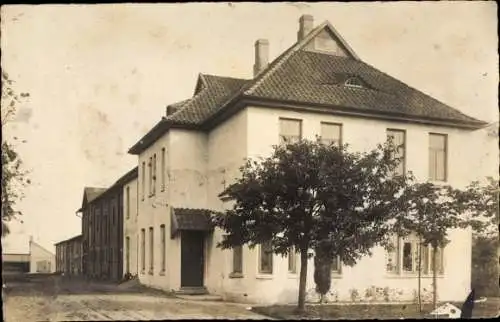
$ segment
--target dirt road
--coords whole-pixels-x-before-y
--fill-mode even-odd
[[[268,318],[247,310],[246,305],[220,302],[193,301],[175,298],[161,293],[138,287],[124,288],[113,284],[91,283],[85,281],[52,276],[44,276],[9,282],[8,280],[4,301],[4,322],[48,321],[139,320],[172,319],[262,319]]]

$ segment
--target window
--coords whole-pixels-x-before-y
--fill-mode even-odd
[[[294,274],[298,273],[297,272],[297,254],[294,247],[292,247],[289,249],[288,258],[288,272]]]
[[[145,163],[143,160],[142,165],[142,200],[144,200],[145,194],[145,182],[146,172]]]
[[[406,161],[405,154],[405,139],[406,134],[404,130],[387,129],[387,139],[392,140],[393,144],[397,147],[397,149],[395,157],[401,160],[397,167],[394,171],[394,174],[399,175],[405,175],[405,165]]]
[[[447,171],[446,167],[447,159],[447,136],[442,134],[435,134],[431,133],[429,136],[429,179],[435,181],[447,181]]]
[[[349,87],[363,88],[363,83],[356,77],[351,77],[345,81],[345,85]]]
[[[146,267],[145,252],[146,254],[145,240],[146,236],[145,235],[145,229],[141,229],[141,269],[144,274],[144,272]]]
[[[154,264],[154,242],[153,227],[150,227],[149,230],[149,272],[151,274],[153,274]]]
[[[324,144],[328,145],[333,143],[334,144],[338,146],[342,143],[341,136],[342,129],[342,125],[340,124],[335,124],[331,123],[321,122],[321,142]]]
[[[340,256],[337,256],[333,259],[331,269],[332,273],[337,274],[341,274],[341,264]]]
[[[148,196],[151,197],[152,193],[152,182],[153,184],[152,176],[153,178],[152,169],[152,157],[149,158],[148,167],[148,171],[149,175],[148,178],[149,192]]]
[[[161,271],[164,272],[165,272],[166,268],[166,236],[165,225],[161,225],[160,227],[161,247]]]
[[[162,148],[161,153],[161,191],[164,191],[165,189],[165,177],[166,171],[165,148]]]
[[[130,237],[127,236],[125,240],[125,244],[126,258],[126,273],[129,273],[130,271]]]
[[[433,261],[432,248],[430,245],[421,245],[419,239],[415,234],[412,234],[403,238],[393,237],[392,246],[393,244],[393,249],[387,253],[386,264],[386,270],[388,273],[398,275],[403,273],[405,274],[418,273],[419,267],[419,252],[420,254],[420,269],[422,274],[432,274]],[[439,275],[444,273],[444,255],[443,257],[444,250],[438,247],[436,257],[436,269]]]
[[[243,259],[242,252],[242,246],[237,246],[233,248],[233,267],[232,272],[234,273],[238,273],[242,274]]]
[[[259,268],[259,273],[266,274],[272,274],[273,272],[273,257],[272,246],[270,242],[265,242],[260,245]]]
[[[153,155],[152,172],[153,172],[152,177],[152,195],[155,195],[156,191],[157,169],[157,161],[156,154]]]
[[[127,186],[126,189],[126,218],[129,219],[130,217],[130,186]]]
[[[288,119],[280,118],[280,144],[284,143],[291,144],[298,142],[301,138],[302,130],[301,131],[302,124],[302,120]]]

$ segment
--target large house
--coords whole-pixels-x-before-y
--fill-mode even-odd
[[[231,208],[231,202],[219,199],[218,195],[239,176],[239,168],[247,158],[270,155],[273,145],[302,138],[314,139],[317,134],[327,141],[348,142],[353,150],[366,151],[393,136],[402,146],[404,160],[400,171],[412,171],[419,180],[464,185],[474,174],[474,169],[465,166],[477,160],[468,147],[474,144],[472,132],[486,124],[468,116],[380,71],[361,60],[328,21],[314,27],[312,17],[306,14],[300,18],[297,42],[270,63],[268,40],[260,39],[255,44],[254,79],[246,79],[200,74],[192,97],[167,107],[165,116],[128,151],[138,157],[138,209],[137,216],[138,248],[138,274],[141,283],[161,289],[188,292],[207,291],[221,296],[225,299],[261,303],[292,303],[297,300],[300,263],[298,256],[282,257],[267,252],[267,244],[251,249],[245,247],[222,251],[215,246],[224,232],[210,227],[207,217],[212,212]],[[345,266],[337,259],[332,271],[332,297],[338,301],[414,301],[417,285],[416,238],[410,236],[404,239],[394,236],[396,251],[388,253],[382,248],[375,249],[372,256],[363,258],[354,268]],[[471,263],[471,232],[467,230],[451,231],[451,243],[439,251],[437,267],[438,299],[448,301],[463,301],[470,289]],[[431,290],[432,272],[430,252],[424,248],[422,292],[427,296]],[[307,280],[308,291],[314,289],[313,264],[311,259]]]

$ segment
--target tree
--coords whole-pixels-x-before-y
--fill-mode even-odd
[[[407,200],[408,206],[406,211],[402,213],[397,217],[396,230],[400,235],[405,235],[411,233],[416,233],[421,242],[419,248],[419,287],[420,289],[421,259],[421,250],[422,246],[430,246],[432,251],[433,295],[433,304],[435,309],[437,304],[437,286],[436,275],[437,251],[439,247],[444,247],[449,243],[448,234],[451,229],[460,228],[465,228],[469,226],[475,227],[479,227],[480,223],[475,217],[478,213],[475,211],[476,203],[472,200],[477,196],[469,190],[462,190],[454,188],[449,185],[437,185],[430,182],[424,183],[415,183],[406,190],[404,198]],[[420,298],[418,303],[421,305]]]
[[[316,285],[316,291],[320,296],[320,303],[323,303],[326,293],[330,290],[331,286],[331,275],[332,263],[333,259],[332,258],[321,253],[321,248],[319,248],[315,251],[314,262],[314,281]]]
[[[1,151],[2,173],[2,193],[1,198],[2,204],[1,208],[2,224],[2,237],[6,236],[9,232],[8,222],[17,217],[23,214],[15,208],[17,202],[23,197],[22,188],[28,184],[30,184],[30,180],[26,177],[27,172],[22,169],[22,161],[15,149],[15,145],[7,141],[5,134],[5,127],[15,114],[17,106],[24,99],[30,96],[28,93],[22,93],[18,96],[14,91],[12,87],[13,81],[9,78],[7,73],[2,72],[2,138]],[[18,141],[18,137],[13,137],[13,141]],[[25,143],[25,141],[20,142]]]
[[[241,177],[220,195],[229,198],[235,202],[233,209],[217,214],[214,218],[214,224],[226,232],[218,246],[225,249],[246,244],[251,248],[258,244],[270,242],[273,252],[285,256],[292,249],[300,254],[300,273],[297,311],[301,313],[305,310],[306,281],[308,260],[316,250],[329,259],[339,256],[346,265],[353,265],[363,256],[371,253],[371,248],[377,244],[388,245],[387,236],[391,230],[390,220],[406,206],[401,196],[408,182],[408,177],[392,175],[399,161],[395,156],[393,144],[378,145],[376,149],[365,153],[352,153],[347,150],[347,145],[322,144],[318,141],[301,140],[297,143],[275,146],[271,156],[258,161],[250,160],[241,168]]]

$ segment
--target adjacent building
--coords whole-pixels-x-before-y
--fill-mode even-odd
[[[78,235],[68,239],[55,244],[56,250],[56,272],[60,273],[64,273],[66,275],[83,275],[83,250],[82,235]]]
[[[362,61],[330,23],[326,22],[314,27],[312,16],[305,15],[300,18],[297,42],[270,63],[269,58],[269,42],[263,38],[255,42],[254,79],[246,79],[200,74],[192,97],[167,107],[165,116],[128,151],[138,158],[137,198],[138,270],[140,283],[165,290],[210,292],[228,299],[261,303],[294,303],[297,299],[300,262],[296,255],[286,258],[268,252],[269,244],[251,249],[244,247],[223,251],[215,247],[223,232],[210,227],[208,220],[210,212],[228,209],[232,203],[219,199],[218,195],[239,176],[239,168],[247,158],[270,155],[273,145],[305,138],[313,139],[318,135],[326,142],[347,142],[353,150],[366,151],[392,137],[400,144],[403,160],[400,171],[412,171],[419,180],[463,186],[477,176],[469,164],[477,164],[478,154],[469,152],[477,145],[478,136],[470,135],[485,124],[409,86]],[[364,258],[354,267],[343,266],[337,258],[332,269],[334,298],[338,301],[384,300],[393,301],[412,301],[415,297],[417,284],[416,239],[413,235],[403,239],[394,236],[395,251],[389,253],[381,248],[374,249],[373,256]],[[438,299],[446,301],[463,301],[469,292],[471,271],[471,230],[455,230],[450,233],[451,243],[438,253]],[[430,251],[422,264],[422,287],[424,295],[431,291],[432,273]],[[307,290],[314,291],[313,264],[311,259],[307,280]]]
[[[129,173],[128,182],[123,181],[123,207],[124,211],[123,232],[123,270],[124,274],[129,274],[132,276],[138,275],[138,268],[139,264],[138,259],[138,251],[139,243],[137,226],[139,213],[138,212],[138,168],[136,167]]]
[[[84,191],[84,196],[81,209],[77,210],[82,214],[82,228],[84,259],[84,271],[85,275],[91,278],[117,281],[123,279],[123,253],[124,241],[123,237],[124,229],[123,221],[124,199],[124,185],[133,180],[138,170],[134,168],[119,179],[107,189],[97,188],[86,188]]]
[[[33,237],[30,236],[29,243],[29,253],[2,253],[2,274],[19,273],[51,273],[55,272],[56,266],[56,259],[54,254],[42,246],[38,243],[34,241]]]

